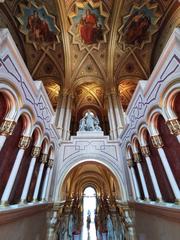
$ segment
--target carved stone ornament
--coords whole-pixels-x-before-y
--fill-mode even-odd
[[[18,146],[19,148],[23,149],[27,149],[28,148],[30,143],[31,137],[26,136],[22,136],[20,139]]]
[[[154,147],[158,149],[158,148],[162,148],[164,145],[162,139],[159,135],[153,135],[155,136],[151,136],[151,140]]]
[[[32,157],[37,158],[39,156],[41,148],[36,146],[34,147],[33,148],[31,154]]]
[[[16,124],[16,122],[11,120],[4,120],[1,125],[0,128],[0,135],[7,136],[12,135],[14,129]]]
[[[45,154],[42,154],[41,159],[40,161],[42,161],[40,162],[45,164],[47,161],[47,156],[49,155]]]
[[[178,135],[180,135],[180,123],[178,119],[170,119],[172,120],[168,120],[166,123],[170,131],[170,133],[177,136]]]
[[[137,164],[138,163],[142,161],[140,157],[139,153],[135,153],[133,154],[134,160]]]
[[[141,146],[141,151],[144,157],[146,157],[150,156],[150,151],[148,146]]]
[[[128,160],[127,158],[128,167],[133,167],[133,161],[130,157]]]
[[[49,167],[52,168],[54,161],[53,159],[49,159],[48,164]]]

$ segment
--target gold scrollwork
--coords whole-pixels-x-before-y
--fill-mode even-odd
[[[151,140],[154,147],[157,148],[162,148],[164,145],[161,137],[159,136],[161,135],[153,135],[155,136],[151,136]]]
[[[21,136],[18,146],[19,148],[23,149],[27,149],[28,148],[30,143],[31,137],[25,136]]]
[[[4,120],[1,125],[0,128],[0,135],[6,136],[11,135],[12,135],[13,132],[16,124],[16,122],[11,120]]]
[[[41,158],[40,162],[41,160],[41,163],[45,163],[43,164],[47,163],[47,159],[48,155],[46,154],[42,154]]]
[[[168,120],[166,123],[170,131],[170,133],[177,136],[178,135],[180,135],[180,123],[178,119],[170,119],[172,120]]]
[[[139,153],[135,153],[133,154],[134,160],[134,162],[138,163],[142,161],[140,156]]]
[[[31,155],[32,157],[37,158],[39,156],[41,148],[36,146],[34,146],[32,150]]]
[[[148,146],[141,146],[141,151],[144,157],[146,157],[150,156],[150,150]]]

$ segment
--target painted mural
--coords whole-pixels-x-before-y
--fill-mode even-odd
[[[148,42],[151,40],[151,36],[157,31],[157,23],[160,17],[157,13],[157,9],[158,5],[156,4],[151,4],[153,5],[147,4],[145,4],[141,6],[133,6],[129,15],[125,16],[123,19],[123,25],[120,30],[120,34],[121,36],[120,38],[124,45],[124,47],[136,46],[137,47],[143,47],[144,43]]]
[[[75,12],[71,13],[70,17],[71,25],[70,32],[73,36],[73,43],[76,43],[82,46],[84,45],[84,47],[93,45],[94,44],[98,44],[103,41],[105,41],[105,32],[106,34],[108,28],[106,24],[108,15],[102,11],[101,5],[101,1],[98,1],[98,6],[96,1],[96,6],[92,4],[94,3],[76,3],[76,8]]]
[[[26,41],[34,44],[36,48],[46,47],[51,45],[52,47],[55,43],[59,42],[58,33],[59,35],[59,30],[56,25],[54,16],[49,15],[45,7],[45,6],[38,7],[32,3],[31,2],[28,6],[20,4],[21,13],[18,17],[19,22],[21,23],[20,30],[26,37]]]

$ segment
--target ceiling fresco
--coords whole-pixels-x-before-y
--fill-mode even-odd
[[[32,43],[35,47],[36,49],[41,48],[46,48],[50,47],[55,50],[55,44],[60,42],[59,41],[59,33],[60,31],[56,25],[55,21],[55,17],[49,14],[45,6],[41,6],[39,7],[34,4],[36,3],[33,3],[29,2],[28,5],[20,4],[21,14],[17,17],[21,25],[20,27],[20,31],[25,35],[27,44],[28,43]]]
[[[130,47],[131,48],[143,48],[144,44],[148,43],[146,42],[151,42],[152,35],[158,30],[158,22],[161,16],[161,15],[158,11],[158,4],[156,3],[145,2],[145,3],[141,5],[137,4],[134,4],[131,9],[129,14],[128,15],[123,17],[123,24],[119,30],[120,35],[119,42],[119,43],[123,45],[123,49]]]
[[[71,24],[70,31],[68,31],[72,34],[73,38],[73,44],[78,44],[80,49],[81,50],[85,48],[95,48],[99,49],[99,46],[101,42],[106,42],[106,35],[109,30],[107,23],[109,15],[107,12],[103,11],[102,2],[100,1],[96,1],[95,3],[91,1],[87,2],[76,2],[75,5],[75,10],[71,12],[69,16]]]
[[[54,108],[56,108],[59,94],[63,88],[71,89],[74,94],[74,104],[73,108],[75,116],[79,112],[82,114],[86,107],[90,108],[100,114],[102,120],[106,110],[106,105],[104,104],[105,96],[112,87],[117,86],[124,109],[126,109],[128,105],[138,81],[148,79],[165,43],[173,30],[173,28],[179,25],[180,6],[177,0],[145,0],[62,0],[53,0],[49,1],[45,0],[7,0],[0,4],[0,27],[8,27],[34,80],[42,80]]]

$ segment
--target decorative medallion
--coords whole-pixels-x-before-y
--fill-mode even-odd
[[[123,24],[121,28],[119,30],[120,35],[119,42],[123,45],[123,49],[130,48],[134,48],[136,47],[142,49],[145,44],[146,43],[151,42],[152,37],[154,33],[158,30],[158,24],[157,24],[161,16],[158,12],[158,4],[156,3],[151,3],[145,2],[144,4],[140,6],[136,5],[133,5],[129,15],[125,16],[123,19]]]
[[[29,2],[28,5],[21,4],[19,5],[20,7],[21,13],[17,18],[19,21],[21,25],[20,27],[20,31],[25,35],[27,44],[28,43],[32,43],[35,47],[36,49],[49,48],[55,49],[55,44],[60,42],[59,41],[59,33],[60,31],[56,25],[55,21],[55,17],[49,14],[48,14],[47,10],[44,5],[39,7],[34,4],[35,3]]]
[[[109,30],[107,23],[109,15],[108,13],[104,11],[102,5],[102,1],[95,2],[93,1],[89,1],[87,2],[76,2],[75,5],[75,10],[71,12],[69,16],[71,24],[70,30],[69,31],[71,35],[72,33],[73,39],[73,44],[78,44],[80,49],[81,50],[85,48],[92,49],[92,48],[99,49],[100,43],[105,42],[106,42],[106,35]]]

